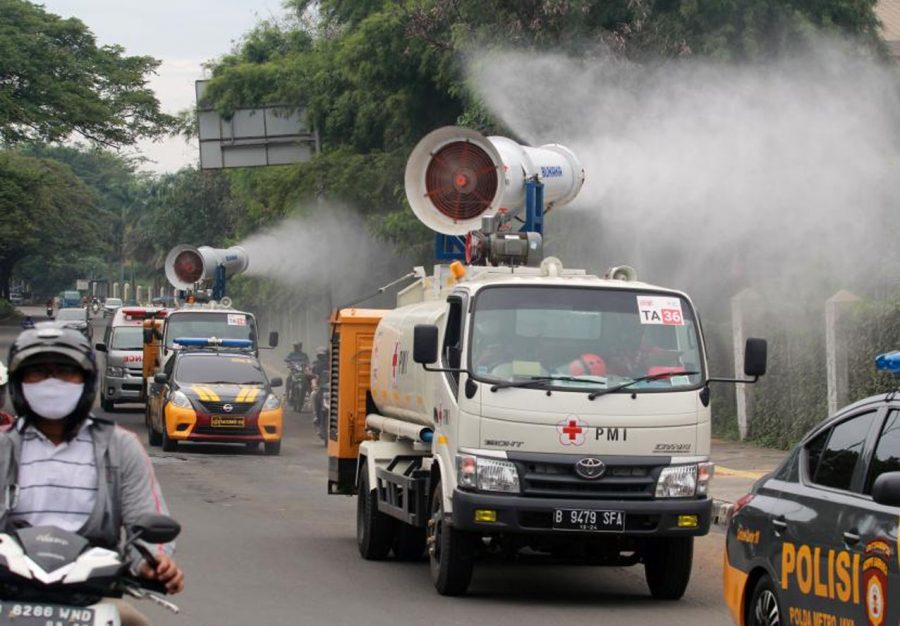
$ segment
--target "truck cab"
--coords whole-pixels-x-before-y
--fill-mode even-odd
[[[360,501],[360,550],[365,558],[408,555],[427,546],[437,591],[451,595],[466,591],[477,555],[488,552],[514,554],[524,550],[554,558],[609,565],[643,564],[653,597],[679,599],[689,582],[694,537],[709,532],[712,505],[707,491],[714,467],[709,461],[710,442],[709,375],[700,323],[689,297],[681,292],[635,281],[610,280],[563,268],[556,258],[540,267],[470,267],[452,274],[445,269],[399,294],[398,308],[368,317],[374,322],[365,437],[360,437],[354,489]],[[342,432],[350,426],[341,409],[353,402],[342,378],[337,385],[332,424],[333,450],[340,450]],[[339,463],[332,463],[332,491],[344,491],[348,480]],[[339,336],[337,375],[347,368]],[[362,361],[357,343],[354,361]],[[346,311],[347,328],[354,314]],[[408,537],[398,549],[398,536]]]

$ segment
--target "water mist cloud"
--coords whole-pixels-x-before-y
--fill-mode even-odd
[[[722,64],[696,59],[646,67],[605,56],[580,61],[563,55],[512,51],[487,53],[470,65],[470,81],[490,109],[524,140],[534,144],[560,142],[574,149],[586,168],[586,184],[573,209],[565,208],[547,224],[548,245],[559,247],[563,238],[567,254],[597,271],[612,263],[631,262],[648,278],[693,290],[703,285],[731,291],[766,280],[782,289],[815,283],[818,288],[860,287],[846,282],[885,275],[886,265],[896,270],[898,255],[892,251],[900,196],[900,99],[895,72],[863,57],[838,42],[821,42],[806,55],[754,65]]]

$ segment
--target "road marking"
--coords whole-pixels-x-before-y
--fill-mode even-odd
[[[715,476],[725,476],[746,478],[753,479],[758,479],[769,472],[765,470],[741,470],[733,469],[718,465],[715,466]]]

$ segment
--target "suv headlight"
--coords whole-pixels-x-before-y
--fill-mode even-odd
[[[520,489],[518,475],[516,467],[513,463],[505,460],[469,455],[458,455],[457,460],[458,482],[461,487],[477,489],[483,491],[491,491],[511,493],[518,493]]]
[[[125,373],[125,367],[109,366],[106,369],[106,374],[110,377],[119,378],[124,377]]]
[[[279,399],[275,394],[270,393],[267,397],[265,402],[263,406],[263,410],[273,410],[278,408],[282,405]]]
[[[656,498],[677,498],[692,497],[698,494],[698,467],[695,463],[690,465],[681,465],[665,467],[660,474],[656,488]]]
[[[179,408],[191,408],[191,404],[189,399],[182,391],[176,390],[170,394],[169,399],[169,403],[173,406]]]

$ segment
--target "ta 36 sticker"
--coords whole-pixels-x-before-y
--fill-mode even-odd
[[[680,298],[674,297],[642,295],[637,295],[637,301],[640,321],[642,324],[661,325],[684,326],[684,321]]]

